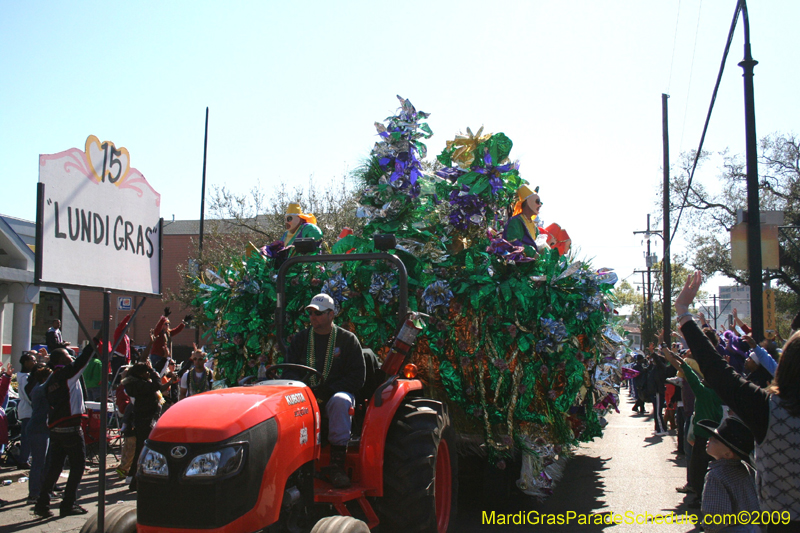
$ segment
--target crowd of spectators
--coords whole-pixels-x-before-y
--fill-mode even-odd
[[[800,330],[800,313],[792,325],[793,333],[780,350],[776,341],[783,342],[779,337],[756,342],[751,328],[741,320],[734,309],[731,327],[719,331],[710,326],[703,313],[691,314],[689,310],[701,282],[701,273],[693,273],[675,302],[679,328],[673,343],[651,343],[644,354],[638,354],[628,367],[633,371],[627,383],[636,416],[647,414],[653,419],[655,437],[663,437],[671,429],[675,430],[677,444],[676,455],[686,459],[686,483],[675,489],[689,496],[688,505],[706,515],[721,515],[761,511],[775,512],[783,519],[766,525],[766,531],[800,531]],[[762,531],[752,524],[715,524],[710,521],[704,525],[704,531]]]
[[[77,503],[77,490],[85,468],[86,452],[87,413],[102,399],[102,385],[104,377],[108,384],[110,422],[119,421],[118,429],[123,439],[118,475],[128,483],[131,490],[136,490],[135,476],[138,456],[151,429],[160,415],[180,399],[211,388],[213,369],[207,367],[206,353],[195,346],[190,358],[179,366],[172,356],[172,335],[179,333],[192,318],[188,314],[176,328],[170,328],[170,310],[167,306],[155,329],[150,330],[149,343],[140,350],[125,332],[131,316],[127,316],[115,329],[113,341],[109,347],[109,364],[104,368],[102,361],[103,343],[99,336],[83,345],[77,358],[75,349],[61,338],[60,321],[54,321],[46,336],[47,348],[23,352],[20,358],[20,369],[16,374],[10,364],[0,371],[0,401],[7,404],[10,395],[16,397],[16,412],[21,430],[16,454],[6,454],[22,469],[30,469],[27,503],[34,505],[34,513],[40,517],[51,517],[50,501],[60,498],[59,516],[83,514],[87,511]],[[8,443],[9,429],[4,409],[0,409],[0,452]],[[68,459],[69,475],[62,491],[55,486],[66,463]],[[16,376],[16,393],[11,385]],[[7,503],[0,499],[0,508]]]

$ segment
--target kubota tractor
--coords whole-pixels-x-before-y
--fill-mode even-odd
[[[317,370],[299,365],[278,364],[268,368],[268,379],[255,385],[223,389],[192,396],[175,404],[158,420],[140,456],[137,477],[138,490],[136,506],[110,506],[105,516],[105,529],[110,532],[253,532],[257,531],[326,532],[364,531],[377,527],[381,531],[445,533],[455,512],[457,495],[457,459],[453,430],[445,403],[426,398],[412,365],[407,365],[415,331],[409,311],[402,314],[390,354],[379,370],[367,361],[367,372],[379,385],[358,403],[346,461],[351,487],[337,490],[317,475],[330,461],[320,406],[306,382]],[[296,263],[384,260],[396,265],[400,280],[400,310],[407,310],[407,275],[404,265],[394,254],[367,254],[295,256],[282,265],[278,274],[276,319],[281,346],[285,294],[284,279],[286,270]],[[300,381],[277,379],[283,368],[306,374]],[[97,531],[97,517],[92,517],[82,531]],[[365,349],[365,357],[375,357]]]

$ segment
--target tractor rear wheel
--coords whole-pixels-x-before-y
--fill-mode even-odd
[[[311,531],[311,533],[369,533],[369,528],[365,522],[356,519],[350,516],[331,516],[320,519]]]
[[[384,457],[384,496],[376,501],[381,531],[387,532],[445,533],[456,513],[458,485],[458,466],[454,434],[446,405],[434,400],[418,398],[407,398],[397,411],[387,434]]]

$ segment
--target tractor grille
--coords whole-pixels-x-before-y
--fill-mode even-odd
[[[168,528],[211,529],[221,527],[240,517],[253,508],[259,495],[263,474],[277,440],[277,421],[272,418],[227,440],[216,443],[191,444],[187,443],[167,443],[147,440],[146,445],[167,457],[170,477],[164,480],[137,474],[137,522],[143,525]],[[216,478],[206,481],[185,481],[182,476],[193,457],[224,447],[227,443],[248,443],[243,468],[236,474],[226,478]],[[184,445],[188,451],[184,458],[174,459],[169,452],[177,445]]]

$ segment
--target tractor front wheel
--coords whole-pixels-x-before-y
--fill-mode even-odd
[[[311,533],[369,533],[369,528],[365,522],[356,519],[350,516],[330,516],[322,519],[318,522],[311,531]]]
[[[446,405],[430,399],[408,398],[396,413],[387,434],[384,457],[384,495],[376,503],[382,532],[447,533],[452,517],[456,515],[458,484],[458,466],[454,435]]]
[[[136,522],[136,503],[124,503],[107,506],[104,518],[104,529],[106,533],[136,533],[137,529]],[[80,533],[98,533],[97,511],[88,520],[80,531]]]

